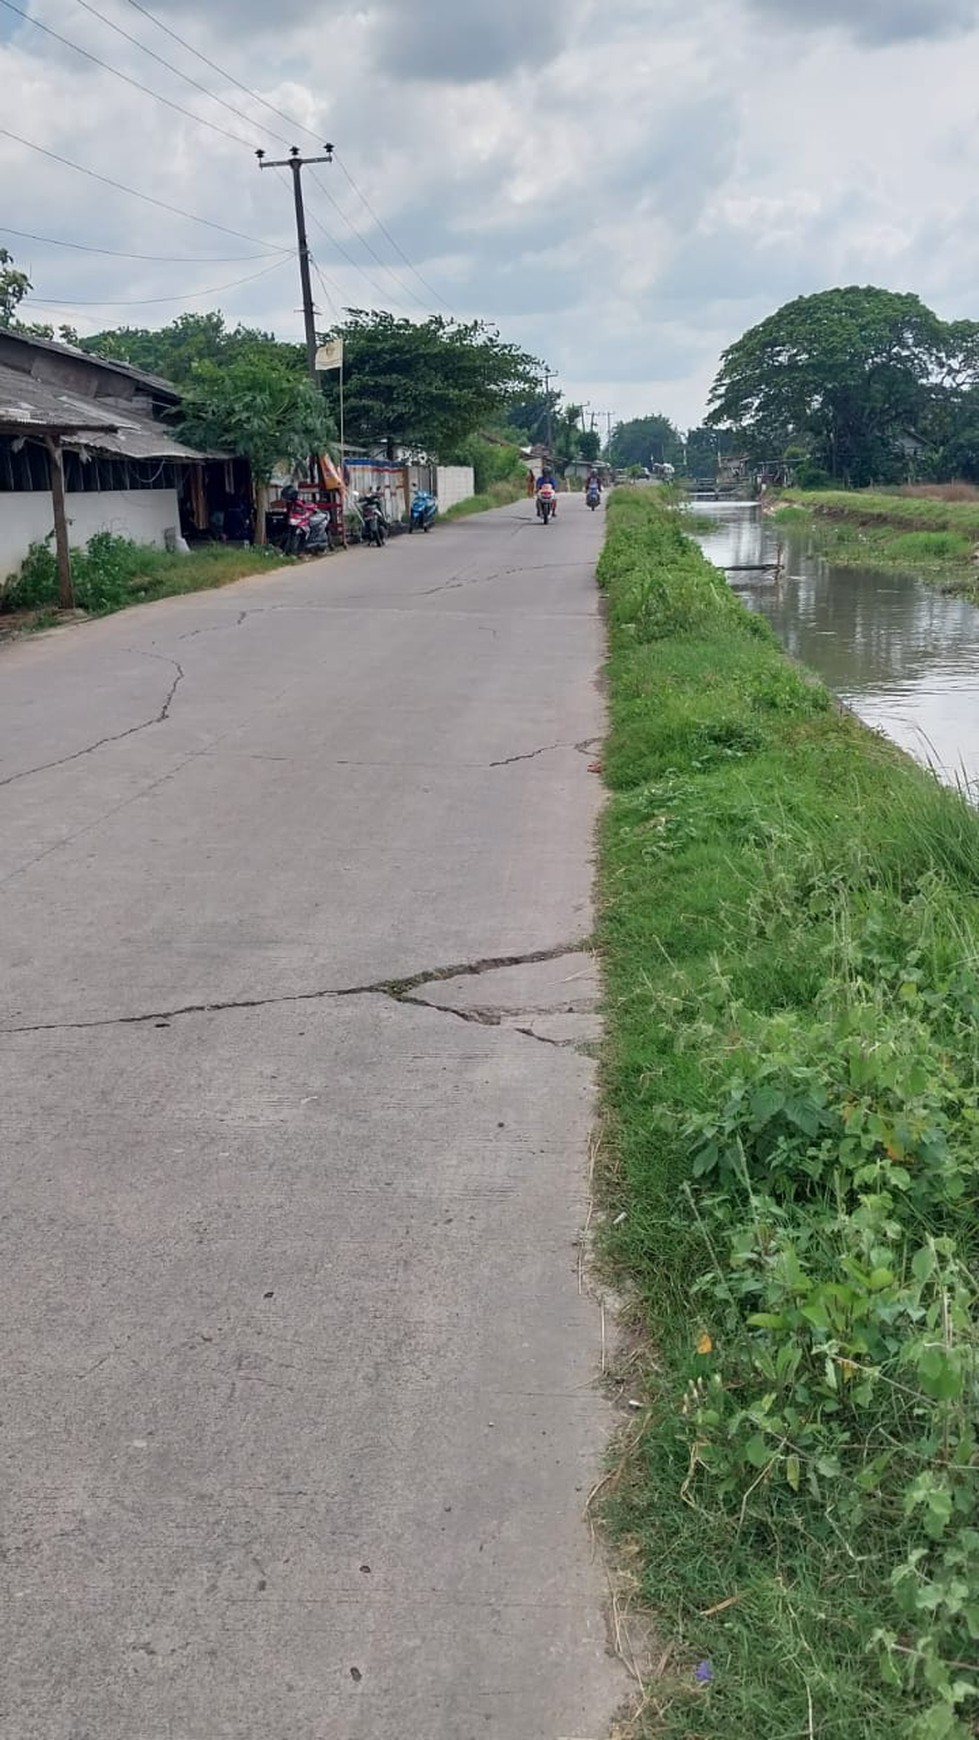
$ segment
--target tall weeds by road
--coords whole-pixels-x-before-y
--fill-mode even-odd
[[[691,1740],[967,1740],[979,1714],[979,1213],[979,815],[836,707],[825,690],[787,663],[763,621],[748,614],[684,533],[675,513],[645,492],[620,492],[612,501],[600,576],[609,604],[611,732],[604,761],[611,796],[602,830],[600,934],[609,1000],[604,1089],[608,1141],[606,1259],[628,1282],[649,1339],[646,1387],[623,1464],[609,1484],[608,1517],[672,1652],[670,1669],[648,1691],[647,1732]]]

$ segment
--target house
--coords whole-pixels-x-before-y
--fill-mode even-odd
[[[180,404],[180,391],[171,383],[125,364],[94,357],[74,347],[0,328],[0,586],[19,566],[32,543],[55,537],[56,544],[84,545],[96,532],[108,531],[140,543],[175,547],[179,537],[206,536],[215,517],[234,502],[251,503],[251,479],[246,462],[196,450],[179,441],[167,423]],[[63,498],[64,540],[57,536]]]

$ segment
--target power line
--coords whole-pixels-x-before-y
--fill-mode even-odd
[[[116,190],[121,191],[180,218],[200,224],[235,238],[266,248],[269,253],[282,253],[287,251],[278,246],[196,214],[187,212],[156,197],[142,192],[103,174],[75,162],[0,125],[0,134],[31,150]]]
[[[319,144],[322,143],[320,135],[267,100],[197,48],[169,26],[156,17],[140,0],[125,0],[130,6],[193,56],[256,103],[292,128],[305,133]],[[380,218],[344,163],[338,159],[339,167],[376,225],[425,291],[451,313],[451,307],[415,267],[404,250]],[[329,195],[328,196],[353,234],[374,257],[379,266],[391,273],[397,283],[401,281],[391,267],[387,266],[365,238],[361,236],[349,218]],[[272,132],[271,136],[283,144],[289,144],[280,134]],[[87,10],[94,11],[87,0],[78,0]],[[407,292],[421,307],[425,306],[413,292]],[[324,231],[328,240],[333,241],[328,232]],[[202,88],[192,80],[197,88]]]
[[[339,308],[343,301],[342,293],[334,282],[326,277],[314,256],[310,253],[310,263],[323,291],[333,321],[338,324],[340,317]],[[337,300],[333,301],[335,293]]]
[[[381,269],[388,272],[403,295],[408,297],[420,307],[425,308],[426,304],[422,302],[415,292],[405,285],[393,268],[384,262],[370,243],[360,235],[350,219],[330,192],[321,182],[317,176],[313,175],[314,184],[327,200],[354,236],[368,252]]]
[[[376,294],[382,306],[392,299],[376,282],[362,265],[354,259],[342,242],[329,231],[318,217],[312,207],[309,212],[310,219],[324,237],[342,256],[350,267],[361,276]],[[316,184],[320,186],[317,179]]]
[[[87,0],[76,0],[76,4],[161,66],[183,80],[206,97],[223,108],[237,121],[250,119],[211,91],[192,76],[160,55],[113,20],[106,16]]]
[[[29,297],[29,303],[40,307],[69,309],[77,307],[121,307],[154,306],[166,303],[175,303],[220,294],[265,277],[282,268],[288,262],[284,258],[261,271],[222,285],[166,297],[116,300],[112,299],[73,299],[62,301]]]
[[[425,290],[451,314],[451,307],[417,269],[412,263],[409,257],[374,209],[367,197],[354,179],[343,160],[337,157],[335,161],[353,190],[357,194],[374,223]]]
[[[0,234],[13,236],[43,244],[110,257],[142,262],[155,263],[206,264],[247,263],[253,260],[267,257],[266,255],[232,256],[159,256],[115,250],[27,232],[0,224]]]
[[[239,90],[290,126],[303,132],[321,144],[321,136],[289,116],[245,85],[164,23],[137,0],[125,0],[129,5],[152,23],[162,32]],[[272,134],[282,145],[289,142],[280,136]]]
[[[94,54],[32,17],[12,0],[0,0],[0,4],[29,24],[116,78],[193,122],[205,127],[236,144],[251,148],[251,142],[231,133],[220,125],[197,115],[104,61]]]

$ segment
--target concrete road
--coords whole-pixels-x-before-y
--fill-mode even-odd
[[[597,680],[602,647],[593,574],[603,525],[571,499],[549,528],[523,505],[418,536],[0,649],[0,1179],[0,1514],[0,1732],[14,1740],[599,1740],[628,1688],[607,1650],[602,1577],[581,1514],[610,1425],[595,1388],[600,1325],[578,1282],[576,1244],[586,1213],[595,988],[587,938],[599,783],[588,764],[603,723]]]

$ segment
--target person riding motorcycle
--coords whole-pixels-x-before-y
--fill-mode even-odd
[[[556,479],[549,466],[544,465],[537,479],[535,495],[539,498],[541,487],[548,484],[554,492],[554,500],[552,506],[552,516],[556,518],[557,508],[557,493],[558,487]]]

